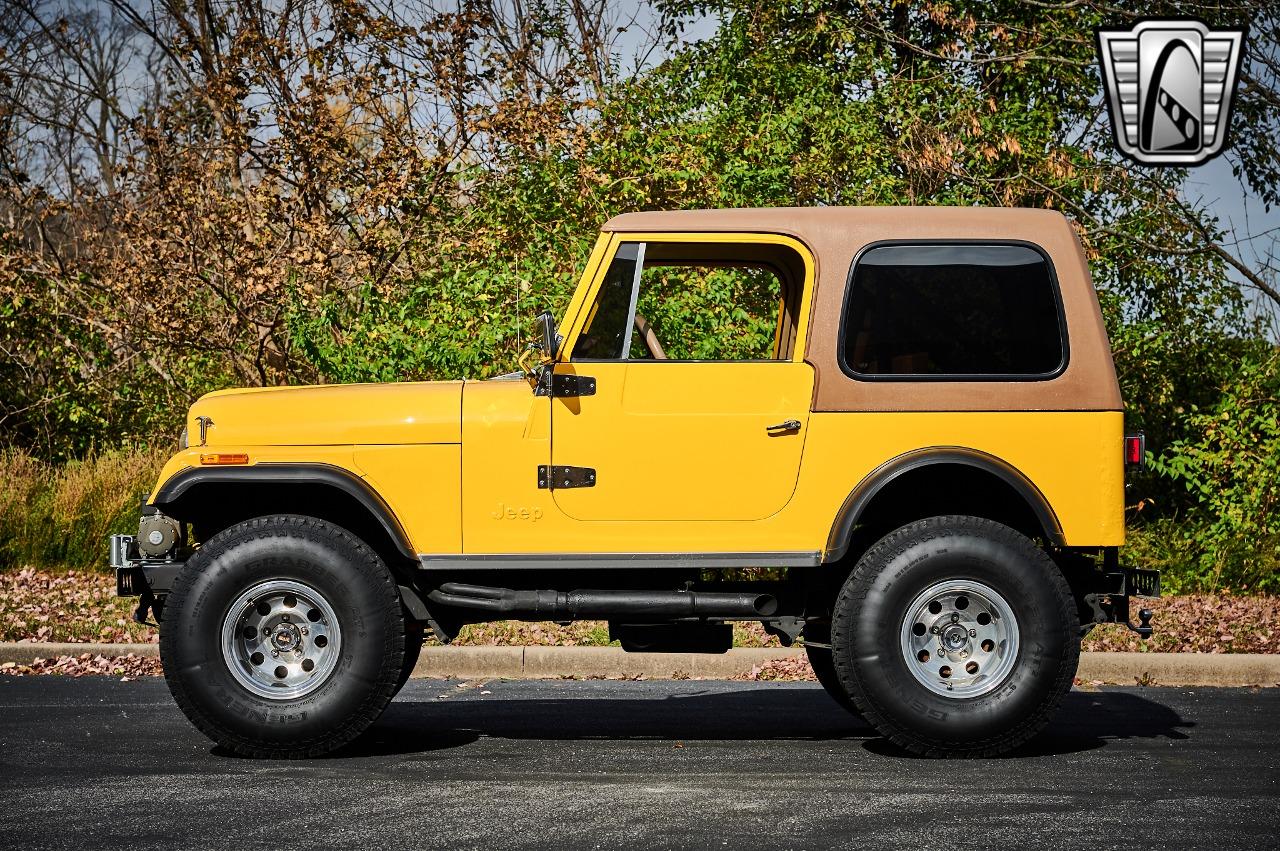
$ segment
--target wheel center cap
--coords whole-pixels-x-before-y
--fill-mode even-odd
[[[275,630],[272,635],[272,642],[278,650],[291,650],[298,646],[300,642],[300,636],[296,628],[288,624],[281,624]]]
[[[959,650],[965,646],[969,637],[968,630],[958,624],[952,624],[945,628],[942,634],[942,642],[948,651],[955,651]]]

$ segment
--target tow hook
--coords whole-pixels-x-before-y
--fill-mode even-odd
[[[1139,625],[1135,626],[1129,618],[1124,621],[1127,628],[1137,633],[1141,638],[1146,639],[1150,637],[1154,631],[1150,623],[1154,613],[1151,609],[1143,608],[1138,611]]]
[[[1151,622],[1154,613],[1151,609],[1141,608],[1138,612],[1138,626],[1132,622],[1129,604],[1130,598],[1126,595],[1100,595],[1090,594],[1085,596],[1085,600],[1092,608],[1094,612],[1093,623],[1116,623],[1124,625],[1144,639],[1149,638],[1154,632]]]
[[[1153,634],[1154,630],[1150,623],[1154,613],[1151,609],[1143,608],[1138,611],[1139,625],[1134,625],[1130,616],[1129,599],[1125,596],[1119,604],[1113,598],[1110,602],[1111,613],[1111,621],[1122,624],[1145,640]]]

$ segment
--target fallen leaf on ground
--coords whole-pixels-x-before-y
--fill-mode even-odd
[[[117,656],[91,655],[86,653],[75,656],[65,655],[50,659],[35,659],[28,665],[5,663],[0,666],[0,674],[12,676],[55,675],[73,677],[96,675],[121,676],[126,681],[142,677],[161,676],[163,672],[159,658],[141,657],[134,654]]]

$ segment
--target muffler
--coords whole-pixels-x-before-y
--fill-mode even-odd
[[[667,590],[578,590],[567,592],[544,590],[518,590],[447,582],[427,596],[430,601],[439,605],[483,611],[511,619],[561,621],[585,619],[607,619],[628,618],[660,620],[686,618],[732,618],[753,619],[772,616],[778,611],[778,599],[770,594],[743,592],[714,592]]]

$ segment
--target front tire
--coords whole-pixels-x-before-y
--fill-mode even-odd
[[[404,619],[396,583],[383,562],[368,546],[347,531],[319,519],[292,515],[276,515],[248,520],[212,536],[183,567],[168,598],[160,644],[165,677],[175,701],[196,727],[227,750],[252,757],[306,757],[330,752],[357,737],[381,714],[397,689],[406,650]]]
[[[405,612],[405,646],[401,669],[395,690],[397,695],[411,677],[421,653],[425,638],[425,631],[424,626],[421,622],[413,621]]]
[[[889,534],[866,552],[844,584],[834,608],[831,634],[835,672],[857,708],[881,734],[912,753],[929,756],[992,756],[1017,748],[1044,728],[1072,684],[1080,656],[1077,606],[1066,580],[1048,555],[1023,535],[994,521],[964,516],[944,516],[914,522]]]

